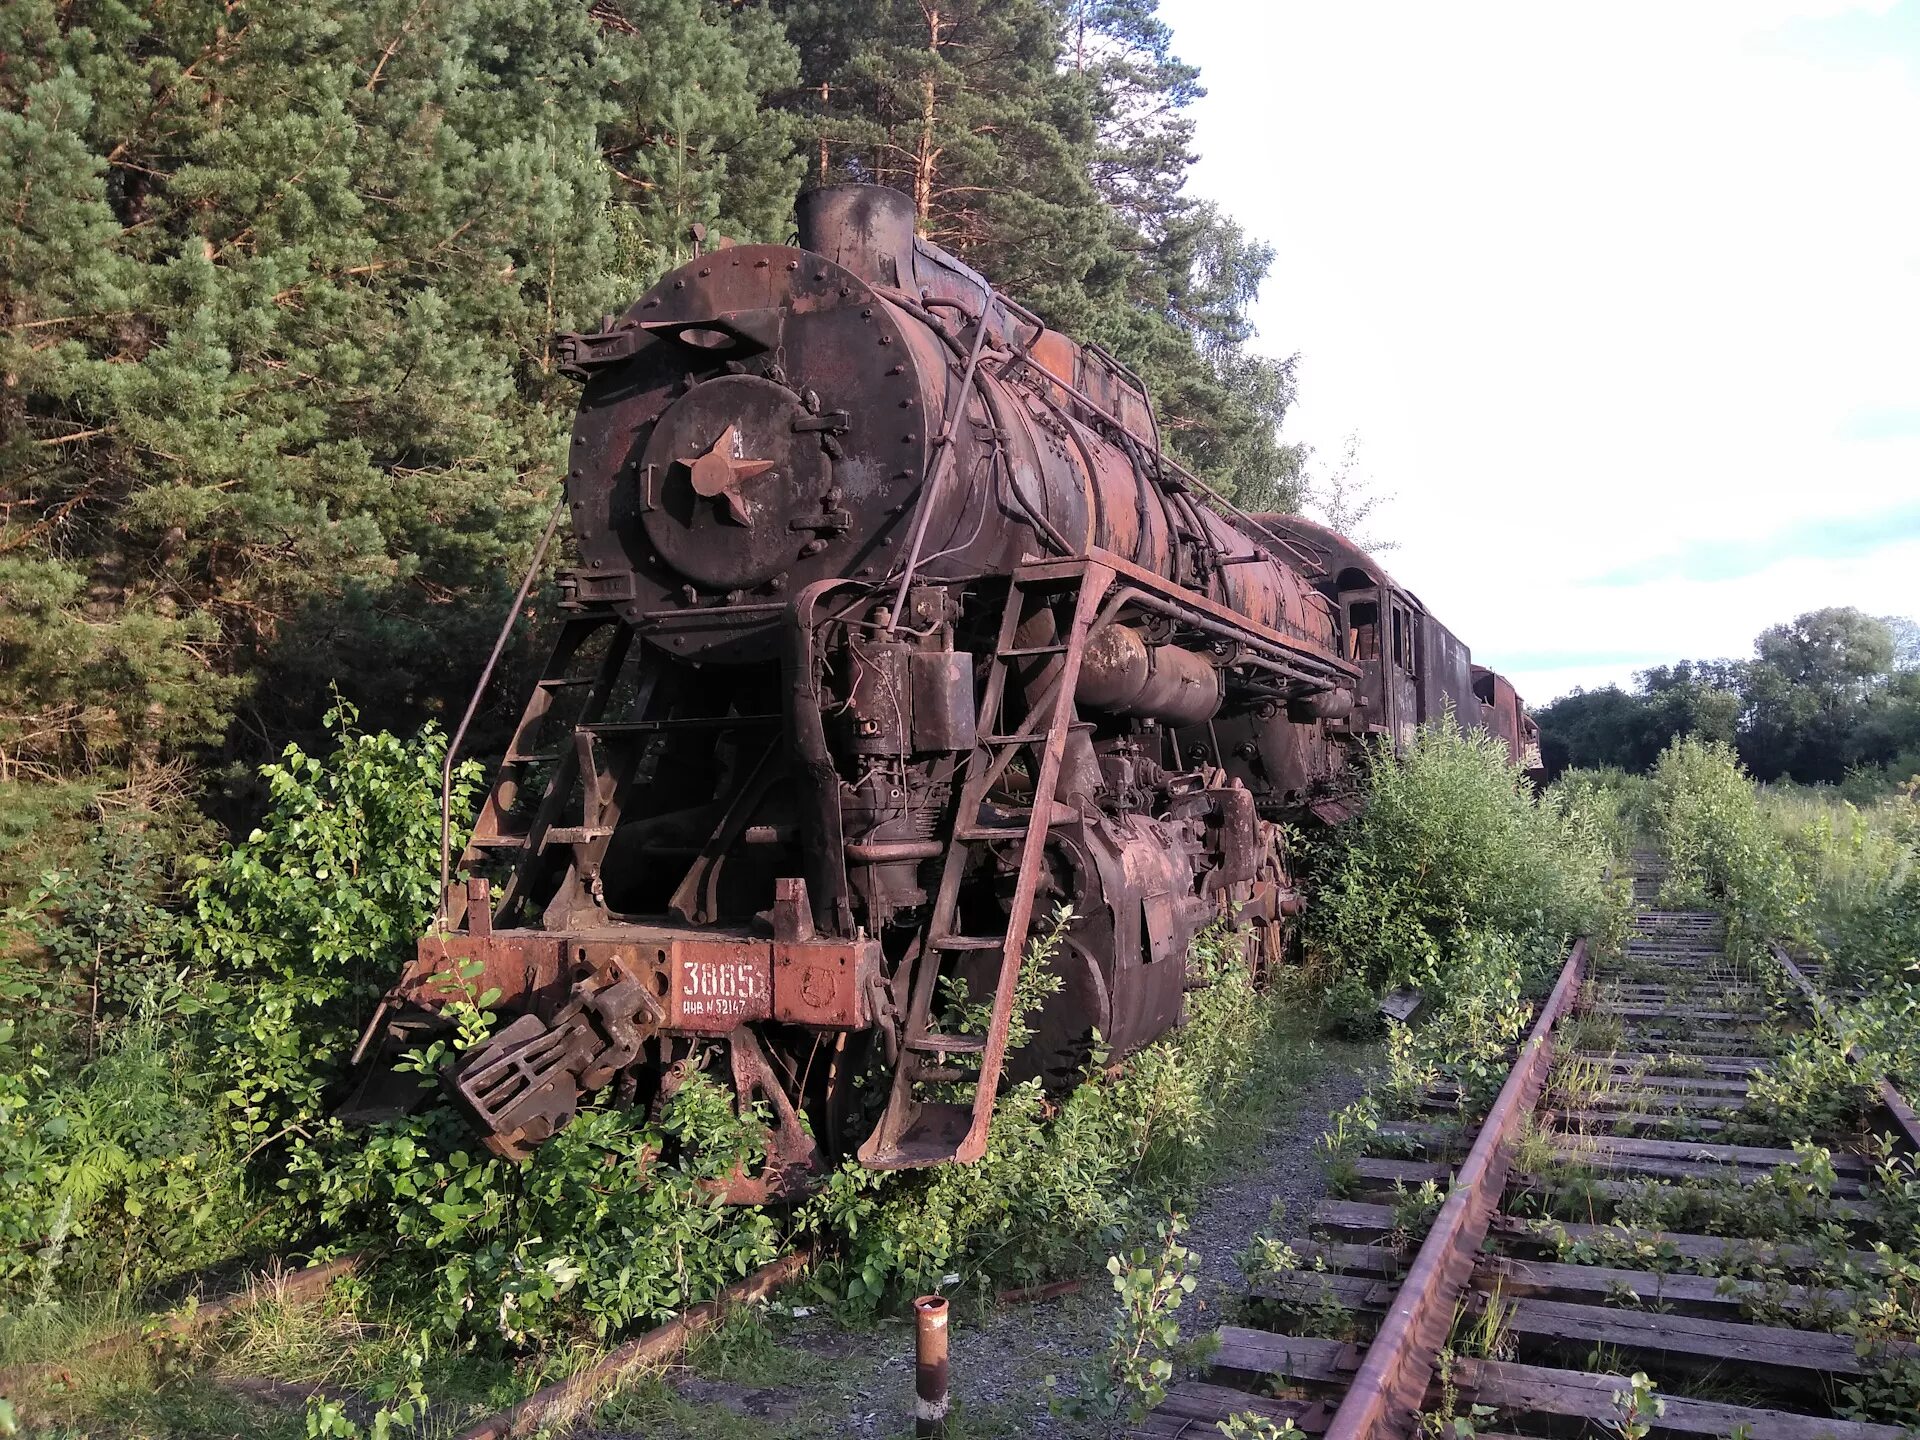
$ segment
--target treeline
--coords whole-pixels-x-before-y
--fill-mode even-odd
[[[193,816],[210,777],[226,784],[227,819],[247,807],[247,776],[291,738],[312,741],[335,688],[376,728],[410,729],[468,689],[555,493],[575,389],[554,374],[548,337],[625,307],[658,272],[688,257],[691,224],[744,240],[786,240],[796,191],[817,181],[878,180],[914,195],[924,230],[1061,326],[1113,348],[1154,388],[1171,441],[1191,465],[1265,506],[1293,501],[1300,459],[1275,433],[1292,397],[1292,366],[1251,353],[1247,313],[1271,254],[1215,210],[1184,196],[1198,83],[1147,0],[540,0],[122,4],[23,0],[0,17],[0,431],[0,884],[109,810]]]
[[[1570,767],[1648,772],[1673,740],[1686,735],[1733,746],[1747,769],[1759,780],[1835,785],[1854,777],[1870,786],[1920,775],[1920,630],[1911,619],[1871,617],[1851,607],[1811,611],[1760,634],[1752,660],[1684,661],[1639,672],[1632,692],[1614,686],[1575,692],[1539,710],[1543,758],[1554,775]]]

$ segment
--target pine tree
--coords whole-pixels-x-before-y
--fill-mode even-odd
[[[1094,141],[1092,115],[1081,79],[1059,67],[1061,18],[1049,0],[789,0],[778,7],[801,58],[801,82],[785,98],[798,120],[811,183],[857,180],[888,185],[913,196],[922,234],[982,269],[997,284],[1068,328],[1088,312],[1085,284],[1111,238],[1108,215],[1088,176]]]
[[[665,263],[692,218],[757,236],[783,229],[796,172],[785,130],[763,118],[762,89],[790,78],[794,58],[766,14],[702,0],[604,0],[592,10],[555,0],[379,0],[349,7],[298,0],[254,7],[199,0],[136,9],[111,0],[19,0],[0,19],[0,331],[0,777],[117,777],[213,744],[270,751],[316,720],[334,683],[377,725],[409,722],[468,683],[555,492],[575,388],[552,373],[548,336],[626,300]]]
[[[1248,347],[1254,332],[1247,314],[1272,263],[1272,248],[1251,240],[1237,224],[1183,190],[1193,161],[1191,105],[1204,94],[1197,71],[1171,53],[1172,32],[1158,16],[1156,0],[1065,0],[1065,62],[1088,80],[1096,125],[1094,180],[1113,217],[1113,252],[1126,259],[1118,284],[1104,287],[1092,333],[1136,367],[1152,388],[1170,444],[1186,463],[1254,509],[1294,509],[1299,505],[1304,451],[1280,441],[1278,430],[1294,397],[1294,362],[1260,355]]]

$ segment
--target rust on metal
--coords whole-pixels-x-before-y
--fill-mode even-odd
[[[1453,1318],[1503,1190],[1515,1142],[1544,1085],[1552,1059],[1551,1031],[1571,1006],[1584,976],[1587,944],[1578,940],[1505,1082],[1368,1351],[1327,1429],[1328,1440],[1374,1440],[1411,1433]]]
[[[1080,1278],[1067,1278],[1032,1286],[999,1289],[996,1296],[998,1303],[1005,1305],[1041,1303],[1080,1291],[1084,1283]]]
[[[695,1304],[670,1321],[622,1345],[595,1364],[562,1381],[549,1385],[518,1403],[463,1430],[455,1440],[514,1440],[571,1418],[630,1375],[662,1365],[680,1353],[694,1336],[718,1324],[731,1309],[764,1299],[802,1273],[810,1262],[810,1252],[805,1247],[766,1265],[726,1287],[713,1300]]]
[[[1762,1440],[1893,1440],[1895,1427],[1846,1417],[1878,1377],[1920,1363],[1920,1344],[1901,1334],[1836,1326],[1854,1302],[1832,1284],[1836,1263],[1869,1277],[1899,1266],[1898,1253],[1862,1249],[1887,1221],[1874,1187],[1876,1150],[1846,1127],[1810,1137],[1830,1147],[1800,1228],[1772,1241],[1634,1228],[1623,1208],[1669,1186],[1773,1188],[1782,1169],[1805,1161],[1742,1115],[1748,1076],[1769,1070],[1773,1048],[1757,1043],[1772,1016],[1764,985],[1724,954],[1725,924],[1717,913],[1641,910],[1621,961],[1590,963],[1597,987],[1577,999],[1578,968],[1571,960],[1456,1176],[1448,1162],[1449,1130],[1422,1119],[1380,1127],[1395,1153],[1352,1160],[1347,1198],[1319,1203],[1299,1262],[1253,1283],[1249,1295],[1284,1314],[1315,1318],[1335,1307],[1371,1338],[1363,1353],[1323,1340],[1227,1325],[1220,1331],[1213,1378],[1245,1387],[1272,1382],[1342,1397],[1326,1431],[1353,1440],[1408,1440],[1439,1415],[1471,1413],[1503,1432],[1542,1434],[1620,1426],[1628,1371],[1649,1371],[1663,1412],[1640,1416],[1658,1434],[1746,1434]],[[1181,1381],[1133,1436],[1172,1436],[1233,1414],[1244,1390]],[[1551,1020],[1575,1009],[1625,1027],[1619,1048],[1579,1053],[1548,1075]],[[1455,1185],[1402,1278],[1405,1187],[1452,1178]],[[1458,1357],[1444,1375],[1436,1363],[1461,1319],[1498,1338],[1499,1360]],[[1554,1166],[1526,1174],[1511,1164],[1512,1138],[1531,1110]],[[1694,1386],[1737,1371],[1751,1399],[1741,1406],[1695,1399]],[[1887,1087],[1877,1139],[1904,1143],[1903,1098]],[[1816,978],[1775,952],[1819,1016],[1832,1018]],[[1635,856],[1635,896],[1642,906],[1658,898],[1650,858]],[[1459,1108],[1459,1089],[1429,1085],[1423,1108]],[[1620,1373],[1590,1375],[1600,1356]],[[1647,1134],[1668,1123],[1679,1135]]]
[[[949,1407],[949,1303],[943,1296],[923,1295],[913,1301],[916,1341],[915,1392],[915,1434],[919,1437],[942,1437],[946,1436]]]
[[[688,1067],[733,1076],[738,1062],[832,1152],[890,1168],[977,1159],[1004,1079],[1068,1086],[1102,1044],[1116,1063],[1179,1023],[1187,991],[1209,980],[1183,953],[1194,933],[1215,920],[1237,927],[1259,975],[1284,962],[1299,909],[1283,827],[1352,814],[1369,745],[1403,743],[1444,713],[1504,734],[1524,720],[1510,686],[1481,702],[1465,647],[1376,563],[1328,564],[1292,518],[1245,513],[1168,453],[1147,387],[1119,357],[1056,331],[948,252],[916,236],[911,200],[881,187],[844,185],[801,197],[796,244],[706,248],[593,332],[555,337],[560,369],[583,382],[562,504],[577,562],[559,576],[558,626],[456,863],[447,840],[438,922],[355,1046],[357,1119],[392,1115],[424,1100],[401,1063],[465,996],[492,992],[501,1030],[441,1077],[494,1153],[522,1158],[598,1094],[653,1107]],[[1017,1051],[1008,1045],[1013,990],[1047,916],[1072,914],[1047,961],[1060,983]],[[541,542],[449,750],[442,814],[450,822],[451,770],[540,568]]]

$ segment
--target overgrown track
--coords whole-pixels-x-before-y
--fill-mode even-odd
[[[1208,1382],[1179,1385],[1132,1433],[1142,1438],[1216,1434],[1218,1421],[1247,1412],[1342,1440],[1383,1440],[1414,1435],[1707,1436],[1757,1440],[1901,1440],[1919,1433],[1920,1409],[1903,1414],[1920,1379],[1920,1346],[1879,1333],[1869,1313],[1887,1263],[1871,1247],[1891,1225],[1884,1182],[1910,1180],[1910,1171],[1877,1172],[1876,1145],[1911,1154],[1920,1134],[1903,1099],[1882,1085],[1880,1111],[1868,1126],[1814,1134],[1819,1151],[1786,1149],[1749,1092],[1775,1063],[1786,1036],[1769,994],[1804,987],[1816,1009],[1825,1003],[1782,952],[1771,976],[1730,964],[1717,913],[1658,911],[1659,861],[1636,855],[1637,925],[1623,957],[1587,966],[1578,946],[1469,1149],[1458,1094],[1428,1092],[1423,1119],[1382,1123],[1376,1151],[1353,1164],[1348,1198],[1320,1206],[1294,1267],[1261,1277],[1248,1292],[1246,1324],[1222,1326]],[[1422,1217],[1413,1189],[1429,1179],[1448,1196],[1417,1248],[1411,1235]],[[1907,1426],[1840,1417],[1863,1403]]]
[[[98,1360],[141,1345],[177,1341],[206,1330],[265,1301],[283,1305],[317,1302],[335,1280],[356,1273],[366,1261],[366,1252],[357,1252],[301,1268],[289,1268],[277,1258],[259,1265],[212,1300],[197,1298],[213,1284],[206,1277],[183,1286],[193,1301],[167,1315],[115,1331],[80,1348],[69,1361],[34,1362],[0,1371],[0,1399],[17,1393],[28,1382],[65,1373],[73,1362]]]
[[[809,1248],[803,1246],[759,1268],[723,1289],[714,1299],[689,1306],[676,1317],[616,1348],[601,1360],[567,1378],[546,1387],[505,1410],[482,1419],[461,1430],[455,1440],[511,1440],[567,1423],[630,1375],[658,1367],[674,1359],[696,1335],[719,1324],[733,1308],[765,1298],[804,1272],[811,1259]]]

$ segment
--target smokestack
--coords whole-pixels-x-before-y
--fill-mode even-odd
[[[800,195],[797,205],[798,236],[801,247],[830,259],[873,285],[913,289],[915,216],[912,197],[889,187],[864,184],[844,184],[813,189]]]

